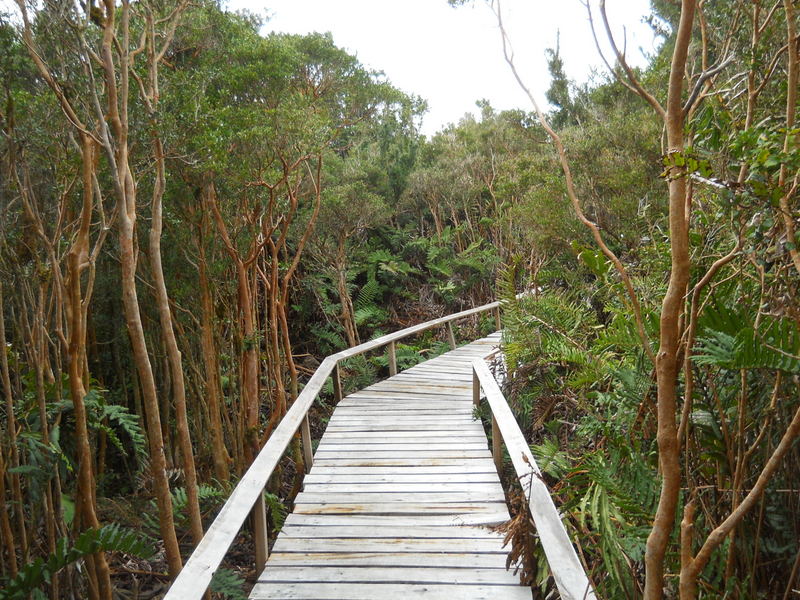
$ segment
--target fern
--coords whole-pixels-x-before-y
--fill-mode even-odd
[[[375,302],[381,292],[381,287],[377,280],[371,277],[362,287],[354,303],[354,309],[358,311],[363,309],[375,307]]]
[[[133,444],[134,452],[139,459],[146,454],[147,443],[139,421],[138,417],[130,412],[127,407],[120,405],[104,403],[100,405],[100,423],[102,424],[105,419],[114,424],[121,430],[125,432]],[[103,429],[108,433],[108,437],[121,452],[127,452],[122,443],[111,428],[103,425]]]
[[[705,337],[698,339],[699,347],[693,358],[696,363],[715,366],[731,370],[765,368],[795,374],[800,373],[800,336],[794,323],[790,319],[766,318],[759,331],[755,331],[752,327],[741,327],[735,335],[724,331],[710,330]]]
[[[246,583],[244,579],[234,571],[230,569],[222,568],[216,571],[213,576],[209,586],[210,590],[215,594],[219,594],[229,600],[247,600],[248,596],[243,590],[243,587]]]
[[[274,527],[278,531],[282,529],[288,510],[279,497],[270,493],[265,493],[264,496],[266,504],[271,516]]]
[[[388,315],[386,311],[377,306],[373,305],[356,309],[353,315],[354,321],[357,326],[372,324],[375,325],[382,323],[387,319]]]
[[[99,552],[120,552],[146,559],[151,557],[155,552],[149,541],[136,532],[111,524],[98,529],[89,529],[82,532],[71,547],[67,538],[61,538],[56,543],[56,550],[45,559],[39,558],[21,568],[17,576],[4,584],[0,590],[0,600],[25,600],[31,595],[35,598],[47,598],[42,589],[44,585],[49,583],[57,572],[89,555]]]

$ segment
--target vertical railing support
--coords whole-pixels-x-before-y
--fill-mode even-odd
[[[473,367],[472,375],[473,387],[472,391],[473,395],[473,403],[476,408],[480,406],[480,398],[481,392],[480,381],[477,373]]]
[[[451,347],[454,351],[457,347],[454,331],[452,326],[452,322],[447,322],[447,329],[448,339]]]
[[[397,367],[396,350],[396,346],[394,340],[388,344],[388,356],[389,370],[390,376],[396,376],[398,371]]]
[[[334,399],[337,404],[341,401],[343,397],[339,363],[337,362],[332,372],[332,376],[334,395]]]
[[[493,414],[492,419],[492,453],[494,461],[498,474],[502,474],[503,459],[502,446],[502,438],[498,424]]]
[[[497,330],[501,330],[502,329],[502,325],[500,308],[498,306],[494,311],[495,319]]]
[[[252,515],[255,549],[256,573],[260,575],[266,564],[268,556],[268,536],[266,510],[266,506],[262,489],[253,507]]]
[[[313,464],[313,453],[312,440],[308,415],[306,414],[301,425],[301,434],[303,450],[303,455],[305,466],[305,472],[307,473],[310,471]]]

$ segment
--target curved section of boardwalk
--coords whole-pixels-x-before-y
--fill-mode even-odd
[[[472,380],[470,361],[493,352],[499,341],[499,332],[428,361],[344,398],[337,406],[314,457],[314,465],[305,479],[305,486],[274,545],[272,554],[251,595],[252,599],[387,600],[397,598],[530,600],[531,589],[519,586],[518,578],[504,568],[508,549],[502,549],[502,537],[485,527],[508,519],[504,496],[481,423],[472,419]]]

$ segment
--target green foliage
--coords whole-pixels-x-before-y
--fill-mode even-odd
[[[87,415],[87,425],[95,432],[104,432],[110,442],[124,455],[128,455],[129,449],[118,434],[123,432],[127,438],[135,456],[141,461],[147,453],[147,443],[138,417],[126,407],[121,405],[108,403],[105,396],[106,391],[97,387],[92,387],[87,392],[84,398],[84,404]],[[50,404],[49,411],[53,416],[60,414],[67,415],[72,413],[73,405],[69,399]]]
[[[210,583],[209,588],[214,594],[218,594],[228,600],[247,600],[248,596],[244,589],[246,582],[244,578],[236,572],[230,569],[220,568],[214,574]]]
[[[283,525],[288,512],[287,506],[283,503],[279,497],[271,493],[265,493],[264,494],[266,505],[276,531],[280,531]]]
[[[148,539],[142,538],[140,534],[113,524],[96,529],[87,529],[80,534],[70,546],[69,538],[60,538],[56,543],[56,550],[45,559],[38,558],[21,568],[17,577],[6,581],[0,590],[0,600],[26,600],[30,597],[43,600],[48,597],[42,590],[43,586],[50,583],[54,575],[67,566],[97,552],[119,552],[147,559],[155,553]]]
[[[749,324],[749,320],[742,312],[725,309],[718,305],[713,310],[709,310],[705,319],[706,327],[704,335],[698,339],[699,348],[694,352],[693,359],[699,365],[710,365],[734,370],[745,369],[765,369],[780,370],[789,373],[800,373],[800,335],[796,324],[792,319],[767,316],[763,318],[757,329]]]

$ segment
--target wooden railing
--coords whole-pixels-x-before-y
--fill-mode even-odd
[[[547,487],[542,480],[541,474],[528,445],[498,384],[488,367],[484,359],[473,360],[473,401],[477,407],[480,403],[482,389],[492,413],[492,453],[498,472],[502,474],[504,443],[524,493],[553,577],[563,600],[595,600],[596,596],[566,531]]]
[[[388,350],[389,371],[391,375],[397,374],[396,343],[404,338],[437,327],[446,326],[449,343],[455,350],[456,344],[452,323],[457,320],[494,310],[498,329],[500,328],[500,302],[495,302],[413,326],[381,337],[326,357],[317,369],[235,488],[165,596],[165,600],[190,600],[202,598],[212,578],[249,515],[253,515],[254,537],[256,549],[256,570],[259,574],[267,561],[268,551],[266,508],[263,494],[268,481],[296,433],[300,430],[306,469],[310,468],[313,460],[312,442],[308,420],[308,412],[328,377],[332,377],[335,401],[343,398],[339,365],[341,361],[386,346]]]

